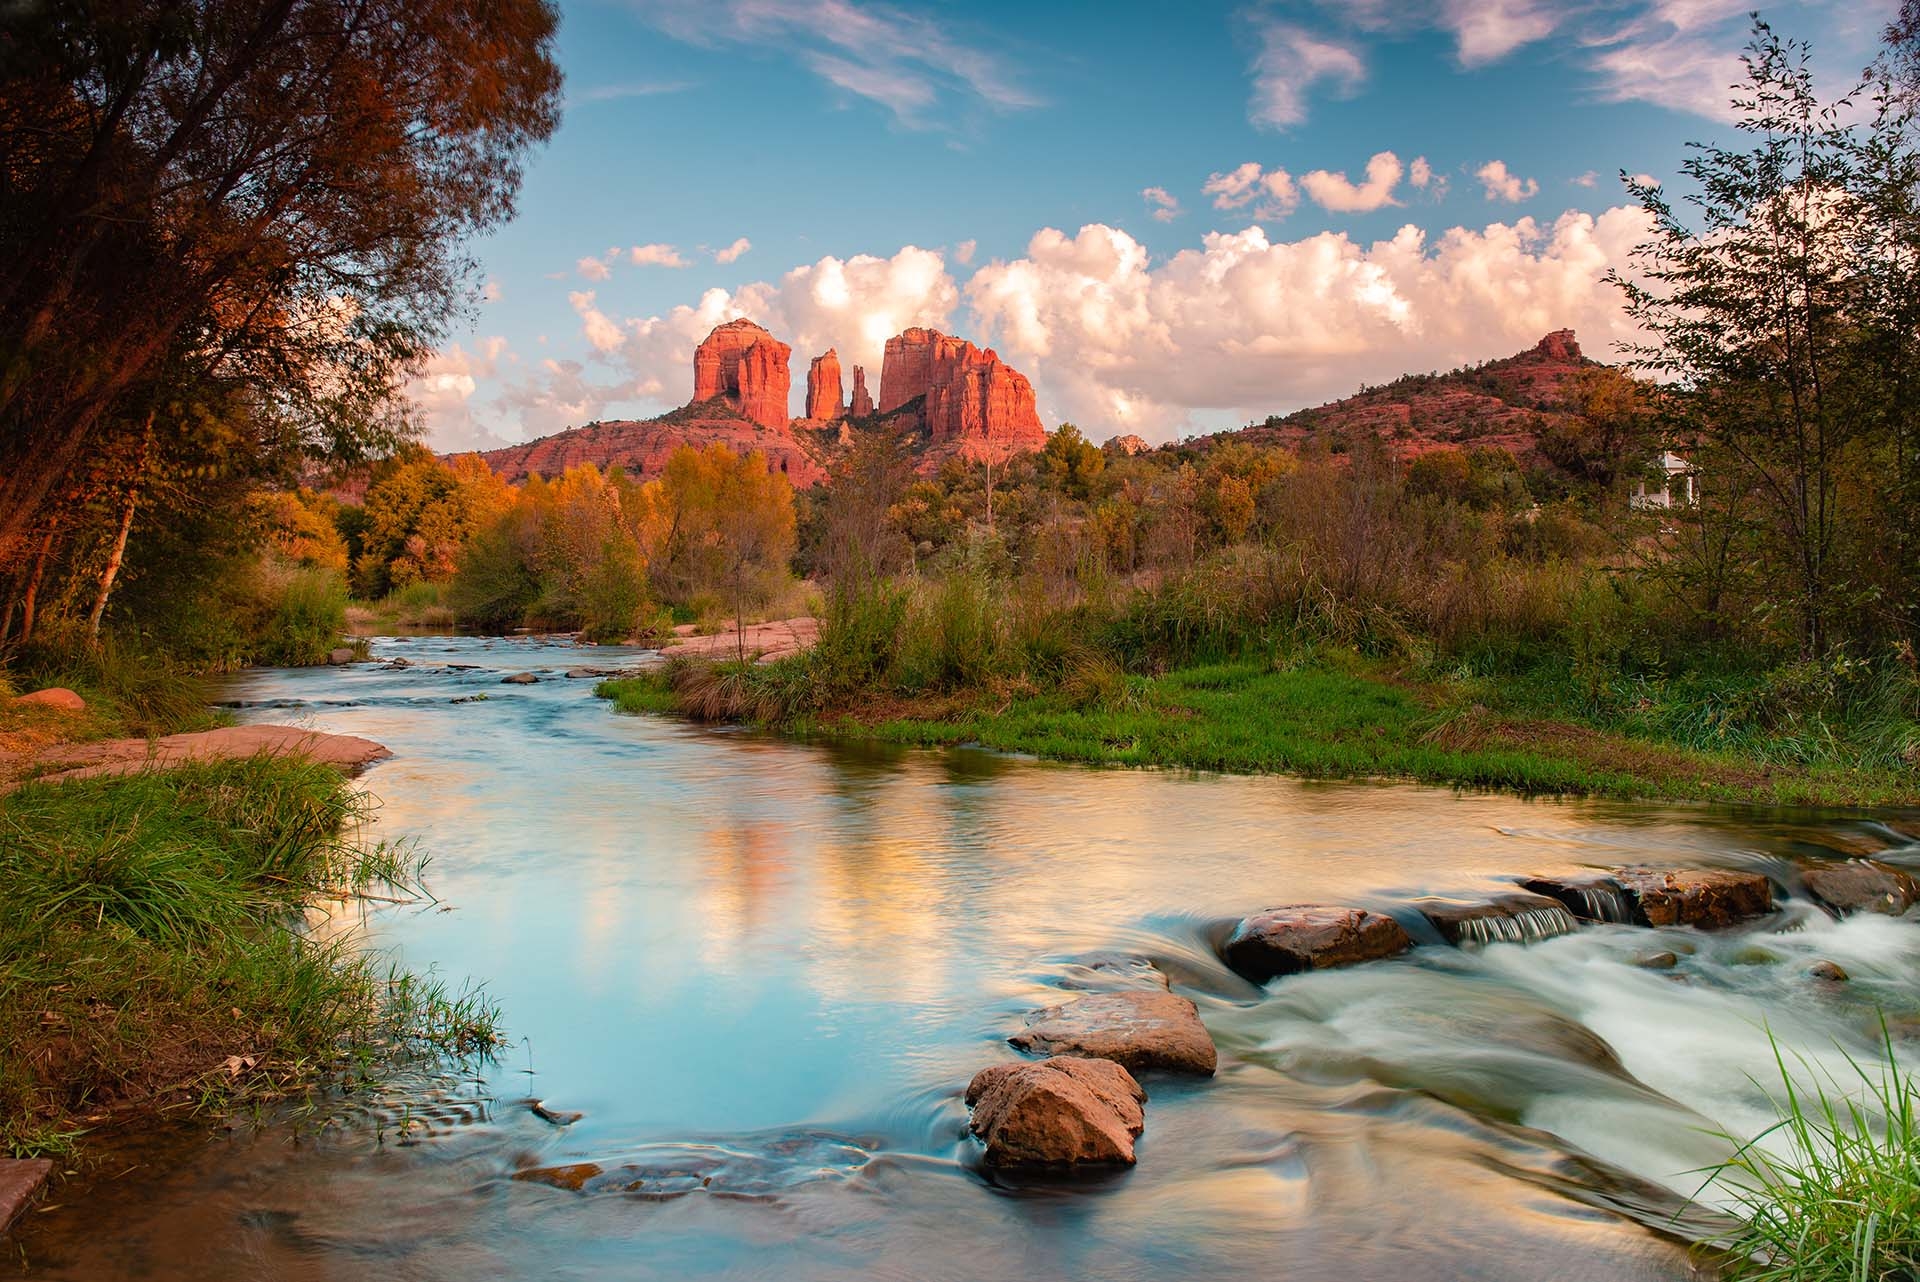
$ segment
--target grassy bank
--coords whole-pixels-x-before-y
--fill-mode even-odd
[[[303,910],[316,899],[412,883],[418,868],[402,853],[357,842],[361,796],[333,769],[288,759],[258,759],[58,785],[26,785],[0,806],[0,1061],[0,1150],[19,1155],[67,1152],[91,1129],[124,1119],[301,1094],[391,1055],[422,1051],[472,1053],[493,1045],[493,1014],[485,1003],[384,971],[341,939],[326,941],[303,931]]]

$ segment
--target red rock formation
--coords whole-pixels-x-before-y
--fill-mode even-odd
[[[830,348],[826,353],[814,359],[810,366],[807,385],[806,417],[811,420],[830,422],[843,417],[841,372],[836,349]]]
[[[934,447],[947,446],[939,453],[994,458],[1045,446],[1045,433],[1038,416],[1033,389],[1025,376],[1003,363],[994,351],[929,329],[916,326],[887,341],[884,351],[879,412],[886,415],[918,398],[924,398],[920,418]]]
[[[789,423],[790,374],[788,364],[792,349],[750,320],[739,318],[716,327],[695,351],[695,404],[719,398],[753,422],[777,430],[785,430]]]
[[[875,413],[875,404],[867,388],[863,367],[855,365],[852,372],[853,386],[849,408],[849,417],[862,418],[870,416]]]

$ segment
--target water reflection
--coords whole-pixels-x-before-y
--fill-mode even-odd
[[[1733,938],[1597,927],[1526,947],[1425,948],[1392,963],[1252,987],[1222,968],[1211,945],[1222,921],[1274,903],[1324,899],[1401,912],[1417,896],[1511,889],[1506,877],[1645,859],[1761,866],[1792,885],[1795,858],[1870,850],[1917,865],[1911,815],[1863,822],[1450,794],[1436,789],[1067,768],[970,750],[934,754],[830,743],[804,745],[612,714],[565,672],[581,655],[553,641],[428,637],[379,642],[412,665],[249,674],[227,692],[249,716],[371,736],[396,752],[365,779],[382,800],[377,832],[420,839],[445,911],[395,908],[371,914],[370,939],[412,966],[486,978],[520,1044],[483,1081],[443,1087],[417,1143],[392,1142],[405,1098],[363,1107],[319,1143],[290,1144],[284,1131],[154,1149],[129,1176],[78,1187],[22,1239],[35,1274],[52,1277],[685,1277],[1150,1278],[1274,1270],[1295,1278],[1681,1278],[1691,1273],[1672,1220],[1698,1166],[1725,1151],[1712,1130],[1753,1131],[1766,1119],[1767,1026],[1819,1057],[1868,1048],[1876,1003],[1914,1011],[1915,923],[1798,913]],[[1002,1041],[1087,955],[1147,956],[1198,1004],[1223,1053],[1213,1083],[1154,1081],[1138,1171],[1077,1193],[998,1189],[976,1171],[957,1092],[977,1067],[1013,1055]],[[865,1158],[829,1179],[793,1178],[745,1202],[703,1192],[656,1203],[512,1180],[525,1167],[724,1150],[756,1172],[763,1150],[810,1172],[792,1136],[845,1136]],[[532,1091],[586,1119],[561,1131],[512,1103]],[[1840,961],[1856,981],[1835,994],[1799,974],[1815,956]],[[1638,970],[1633,955],[1654,946],[1683,952],[1675,972]],[[534,687],[498,684],[520,669],[544,674]]]

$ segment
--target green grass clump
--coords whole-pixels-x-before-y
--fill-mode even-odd
[[[1741,1145],[1733,1158],[1712,1173],[1716,1180],[1735,1190],[1735,1212],[1744,1226],[1725,1243],[1732,1260],[1725,1274],[1743,1282],[1909,1282],[1920,1277],[1920,1081],[1898,1065],[1889,1039],[1878,1072],[1849,1059],[1860,1080],[1852,1089],[1815,1082],[1811,1089],[1797,1087],[1776,1044],[1784,1090],[1783,1119],[1766,1133]],[[1775,1134],[1786,1136],[1787,1154],[1776,1157],[1761,1145]]]
[[[343,935],[324,940],[308,934],[302,910],[315,899],[417,884],[419,861],[407,852],[356,840],[365,800],[336,770],[297,759],[261,757],[104,779],[24,786],[0,804],[0,1152],[66,1152],[83,1131],[125,1114],[199,1108],[310,1091],[350,1061],[364,1064],[406,1050],[470,1054],[492,1044],[494,1014],[482,1000],[382,972]]]

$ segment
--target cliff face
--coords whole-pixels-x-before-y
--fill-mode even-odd
[[[813,360],[808,373],[806,415],[808,419],[827,422],[843,417],[841,369],[835,349],[830,348],[827,352]]]
[[[849,407],[849,415],[858,419],[873,415],[876,411],[875,403],[866,385],[864,368],[857,365],[852,368],[853,387]]]
[[[751,321],[739,318],[715,328],[696,349],[694,403],[707,402],[717,397],[751,421],[770,429],[783,430],[789,425],[790,359],[791,348]]]
[[[915,327],[889,340],[884,348],[879,413],[888,414],[921,398],[921,421],[931,443],[943,453],[995,459],[1044,446],[1045,440],[1031,383],[992,351],[930,329]]]

